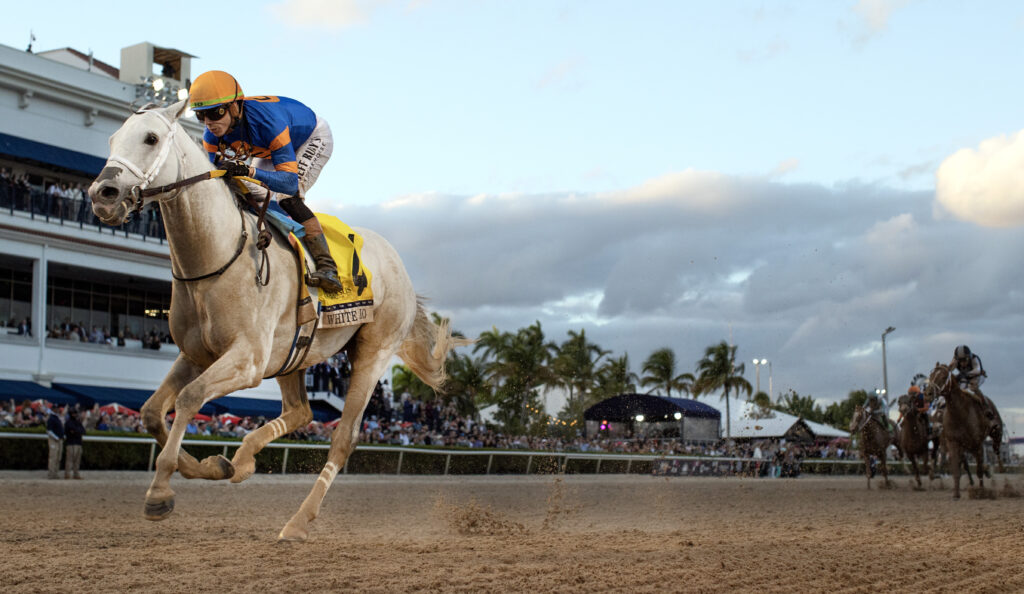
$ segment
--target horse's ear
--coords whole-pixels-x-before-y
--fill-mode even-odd
[[[188,100],[187,98],[176,103],[169,105],[167,109],[167,114],[172,120],[176,120],[182,116],[186,110],[188,105]]]

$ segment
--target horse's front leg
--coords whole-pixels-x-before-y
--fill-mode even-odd
[[[918,489],[922,488],[922,482],[920,476],[920,471],[916,459],[916,455],[909,455],[908,457],[911,463],[914,473]],[[927,464],[926,460],[922,463]]]
[[[177,413],[163,449],[157,458],[155,475],[146,496],[145,517],[151,520],[162,520],[172,512],[174,507],[174,493],[169,486],[169,480],[176,468],[182,440],[188,423],[206,402],[232,392],[257,386],[261,381],[265,362],[252,352],[251,343],[244,348],[233,348],[182,389],[175,403]],[[230,477],[233,471],[228,461],[223,458],[223,478]]]
[[[950,469],[953,480],[953,499],[960,499],[960,484],[962,457],[959,445],[955,445],[947,442],[946,446]]]
[[[141,408],[141,418],[146,429],[156,440],[163,449],[167,443],[168,433],[164,419],[174,406],[177,396],[182,389],[200,375],[202,369],[192,363],[182,355],[179,355],[168,374],[154,393]],[[178,469],[184,478],[200,478],[215,479],[224,478],[217,469],[211,468],[209,463],[202,464],[181,448],[178,459]]]

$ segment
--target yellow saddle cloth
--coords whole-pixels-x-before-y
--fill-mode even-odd
[[[338,275],[343,290],[336,292],[318,291],[320,327],[329,328],[361,324],[373,321],[372,272],[364,266],[360,253],[364,239],[348,225],[332,215],[315,213],[324,231],[331,254],[338,268]],[[298,250],[306,273],[310,272],[311,262],[307,257],[301,243],[292,234],[290,241]],[[310,321],[317,315],[307,309],[305,315],[301,315],[300,324]],[[300,301],[311,300],[308,287],[303,283]]]

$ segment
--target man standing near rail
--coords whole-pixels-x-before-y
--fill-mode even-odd
[[[49,447],[48,468],[48,479],[57,479],[60,466],[64,436],[64,424],[61,418],[59,408],[56,412],[51,409],[47,409],[48,415],[46,422],[46,427]]]
[[[77,406],[70,409],[65,426],[66,445],[65,458],[65,479],[81,479],[80,471],[83,437],[85,433],[85,429],[81,419],[84,413]]]

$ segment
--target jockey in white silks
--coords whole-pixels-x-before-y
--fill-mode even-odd
[[[302,226],[302,241],[316,263],[316,272],[311,273],[309,283],[330,292],[340,291],[342,287],[320,223],[304,202],[305,193],[315,182],[333,150],[333,139],[328,123],[301,102],[286,97],[266,96],[245,97],[234,77],[223,71],[210,71],[200,75],[190,86],[189,104],[199,120],[206,125],[203,142],[211,162],[232,176],[254,178],[271,189],[271,198],[281,194],[278,204],[291,219]],[[225,153],[229,149],[233,151],[234,160],[227,159]],[[252,156],[251,166],[243,162]]]
[[[987,399],[979,389],[987,376],[979,356],[971,351],[967,345],[960,345],[955,348],[954,357],[950,364],[953,369],[962,390],[966,391],[982,405],[986,416],[990,422],[994,420],[994,414]]]

